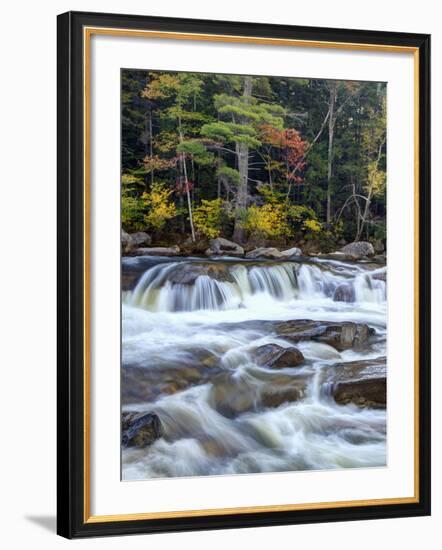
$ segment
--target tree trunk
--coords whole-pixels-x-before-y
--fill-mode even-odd
[[[329,112],[330,112],[329,119],[329,126],[328,155],[327,178],[326,210],[326,223],[330,224],[331,220],[332,200],[331,198],[332,194],[332,175],[333,153],[333,148],[334,128],[336,120],[334,113],[337,95],[337,84],[335,82],[330,85]]]
[[[239,180],[237,192],[235,212],[235,220],[233,238],[235,242],[244,242],[244,230],[241,224],[244,211],[247,207],[248,197],[248,179],[249,157],[249,148],[248,144],[240,142],[242,143],[236,143],[236,151],[238,162]],[[251,76],[246,76],[244,79],[244,85],[243,96],[248,103],[252,93],[253,80]]]
[[[184,153],[181,153],[180,158],[182,168],[183,172],[186,190],[188,208],[192,242],[196,241],[195,234],[193,220],[192,208],[187,171],[186,161]],[[183,142],[183,138],[181,121],[181,117],[178,117],[179,137],[181,143]]]

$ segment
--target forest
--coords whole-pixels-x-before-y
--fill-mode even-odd
[[[224,237],[249,248],[256,246],[297,245],[308,251],[328,251],[352,241],[386,242],[386,83],[296,78],[165,72],[125,69],[121,72],[122,168],[122,227],[126,232],[147,231],[155,244],[166,245],[178,244],[191,254],[202,250],[210,239]]]

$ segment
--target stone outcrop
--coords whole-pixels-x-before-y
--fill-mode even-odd
[[[163,435],[163,429],[160,419],[156,413],[122,412],[122,444],[126,447],[137,447],[142,448],[150,445],[153,443]]]
[[[328,382],[331,386],[331,394],[334,398],[336,402],[343,405],[351,403],[361,407],[385,408],[386,404],[386,358],[382,357],[375,359],[355,361],[337,364],[324,370],[323,377],[323,382]]]
[[[266,344],[255,349],[254,353],[254,357],[257,364],[264,367],[276,369],[296,367],[304,363],[304,356],[298,348],[292,347],[285,348],[275,344]]]
[[[227,256],[244,257],[244,249],[238,244],[228,240],[220,237],[218,238],[210,240],[210,247],[206,250],[205,254],[208,256]]]

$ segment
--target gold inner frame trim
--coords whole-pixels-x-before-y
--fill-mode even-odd
[[[108,522],[224,515],[340,508],[379,505],[410,504],[419,502],[419,208],[419,49],[415,47],[374,44],[287,39],[194,33],[189,33],[96,27],[83,27],[83,49],[84,85],[83,89],[84,111],[84,282],[84,376],[83,380],[84,398],[84,423],[83,427],[84,443],[83,455],[84,459],[84,497],[83,501],[84,523],[103,523]],[[90,410],[91,399],[90,376],[91,323],[90,318],[90,194],[91,141],[90,137],[91,79],[90,48],[91,38],[93,34],[100,35],[146,38],[253,44],[260,45],[368,51],[373,52],[412,53],[414,62],[414,248],[414,456],[414,495],[407,497],[327,502],[207,509],[107,515],[91,515],[90,428],[91,423]]]

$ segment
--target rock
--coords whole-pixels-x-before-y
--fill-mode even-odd
[[[264,371],[253,377],[250,372],[246,379],[229,374],[222,374],[214,379],[209,398],[211,405],[221,414],[229,418],[234,418],[243,413],[262,410],[264,408],[271,408],[278,407],[284,403],[296,401],[305,397],[309,380],[311,375],[292,376],[278,373],[274,375]]]
[[[151,238],[147,233],[139,231],[140,232],[136,232],[129,235],[132,245],[133,248],[138,247],[142,245],[147,245],[148,247],[151,243]]]
[[[323,381],[331,384],[331,393],[337,403],[344,405],[352,403],[360,407],[386,408],[386,358],[382,357],[376,359],[356,361],[338,364],[332,367],[327,368],[323,373]]]
[[[135,251],[137,255],[152,256],[176,256],[180,254],[180,248],[176,245],[170,247],[147,247],[139,248]]]
[[[342,238],[338,241],[338,245],[341,247],[345,246],[347,243],[348,242],[344,239]]]
[[[278,249],[270,247],[260,247],[251,251],[246,254],[246,258],[253,259],[259,258],[276,259],[281,259],[281,253]]]
[[[339,251],[344,254],[352,256],[356,259],[360,259],[366,256],[375,256],[375,251],[372,244],[368,242],[362,241],[358,241],[356,242],[350,243],[341,248]]]
[[[305,340],[312,340],[325,343],[340,351],[353,348],[356,349],[362,349],[368,344],[370,335],[374,333],[374,329],[370,329],[368,325],[351,322],[336,323],[324,321],[300,320],[292,320],[294,321],[277,322],[274,327],[278,335],[287,340],[294,342],[299,342]]]
[[[216,280],[226,282],[235,282],[228,268],[225,264],[207,263],[185,263],[177,265],[171,272],[169,272],[167,280],[173,284],[185,284],[189,285],[193,284],[198,277],[204,275]]]
[[[375,255],[372,259],[371,257],[371,261],[377,264],[385,265],[387,260],[387,258],[385,254],[378,254],[380,255]]]
[[[300,256],[302,253],[301,249],[296,247],[294,247],[280,252],[281,256],[286,259],[289,259],[295,257]]]
[[[123,228],[121,231],[121,246],[123,253],[127,253],[131,251],[132,249],[132,242],[130,236]]]
[[[355,291],[353,285],[350,283],[341,283],[336,289],[333,296],[333,301],[350,302],[355,302]]]
[[[385,247],[382,241],[380,240],[375,240],[373,244],[373,248],[375,253],[378,254],[383,254],[385,250]]]
[[[297,367],[304,362],[304,356],[298,348],[294,347],[285,348],[275,344],[268,344],[256,348],[254,354],[256,362],[259,366],[278,369],[283,368]]]
[[[350,254],[346,254],[342,252],[336,251],[337,252],[323,253],[315,254],[311,254],[309,255],[315,256],[321,259],[335,260],[340,261],[354,261],[358,259],[356,256]]]
[[[207,256],[218,255],[225,256],[223,255],[232,256],[244,256],[244,249],[238,244],[220,237],[215,239],[210,240],[210,248],[207,249],[205,253]]]
[[[153,413],[122,413],[122,427],[123,431],[122,436],[122,446],[129,447],[133,446],[142,448],[152,444],[163,435],[163,431],[161,422],[157,414]]]
[[[387,271],[385,268],[384,270],[376,272],[371,275],[372,279],[379,280],[386,282],[387,280]]]

